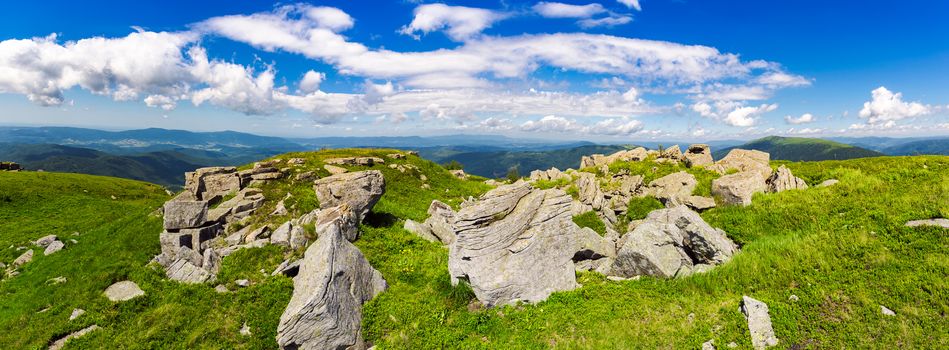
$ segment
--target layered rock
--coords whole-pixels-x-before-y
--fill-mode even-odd
[[[613,276],[626,277],[645,275],[670,278],[687,275],[697,271],[703,271],[712,266],[721,264],[729,260],[737,250],[737,246],[728,238],[722,230],[713,228],[709,225],[696,213],[683,206],[657,210],[652,212],[630,232],[625,235],[610,272]]]
[[[769,153],[753,150],[733,149],[723,158],[708,168],[721,174],[726,174],[731,170],[736,170],[740,172],[750,171],[758,174],[762,179],[766,179],[771,175],[772,171],[769,165],[770,157]]]
[[[707,144],[691,144],[683,155],[685,164],[690,167],[710,165],[714,163],[710,148]]]
[[[693,175],[683,171],[680,171],[657,179],[650,182],[647,189],[647,193],[655,197],[661,201],[668,207],[678,206],[688,200],[698,183],[696,179]]]
[[[193,172],[189,172],[185,173],[185,193],[190,194],[193,199],[201,201],[213,201],[219,199],[228,194],[236,191],[242,188],[241,178],[238,174],[235,167],[210,167],[197,169]]]
[[[361,334],[362,305],[386,289],[387,285],[381,274],[372,268],[361,252],[345,238],[348,220],[336,218],[318,228],[319,238],[306,251],[300,263],[298,274],[294,279],[294,290],[289,304],[281,316],[277,331],[277,342],[282,349],[362,349],[366,347]],[[340,214],[349,210],[334,211]]]
[[[723,176],[712,181],[712,186],[711,193],[715,196],[720,197],[726,204],[747,206],[751,204],[754,193],[765,192],[767,188],[765,180],[757,171],[744,171],[737,173]]]
[[[544,190],[533,189],[528,183],[519,183],[498,187],[482,196],[479,201],[467,204],[457,213],[454,224],[456,239],[449,252],[449,270],[453,283],[463,280],[469,283],[480,301],[487,306],[515,303],[519,301],[534,302],[544,300],[554,291],[570,290],[576,288],[573,259],[578,249],[578,238],[582,230],[571,221],[571,197],[561,190],[556,189]]]
[[[617,161],[640,161],[646,159],[648,155],[647,149],[640,147],[634,149],[619,151],[610,155],[595,154],[590,156],[585,156],[581,157],[581,168],[593,167],[597,167],[605,165],[609,165]]]
[[[385,191],[385,181],[382,173],[378,169],[334,175],[314,181],[314,189],[322,208],[335,207],[345,202],[356,214],[358,223],[363,220]]]
[[[809,187],[804,180],[797,177],[793,176],[792,172],[783,165],[777,168],[766,181],[768,188],[768,192],[781,192],[786,190],[801,189],[806,189]]]

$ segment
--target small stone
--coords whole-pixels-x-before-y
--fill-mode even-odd
[[[113,200],[116,200],[117,198],[116,196],[112,195],[109,197]]]
[[[789,300],[795,302],[799,300],[799,297],[793,294],[791,296],[790,294]]]
[[[74,239],[70,239],[69,241],[73,244],[77,244],[78,242],[78,241]]]
[[[72,333],[64,337],[57,340],[49,346],[48,350],[57,350],[62,349],[68,340],[82,336],[99,328],[100,327],[96,325],[92,325]]]
[[[127,280],[115,283],[107,288],[104,293],[109,300],[114,301],[126,301],[146,294],[142,291],[136,283]]]
[[[62,276],[58,276],[49,280],[48,283],[55,285],[65,283],[67,282],[67,278],[66,278]]]
[[[839,181],[835,179],[829,179],[817,185],[817,187],[827,187],[835,185],[840,182]]]
[[[727,347],[732,348],[737,348],[738,346],[738,344],[734,342],[731,342],[727,344]]]
[[[762,302],[747,296],[743,296],[741,306],[741,311],[746,317],[753,347],[756,349],[764,349],[778,344],[778,340],[775,335],[770,318],[768,305]]]
[[[22,254],[16,259],[14,260],[12,264],[14,268],[21,266],[32,261],[33,256],[34,254],[33,250],[28,250]]]
[[[70,321],[75,319],[79,317],[85,313],[85,310],[77,308],[73,310],[69,318]]]
[[[240,330],[240,334],[244,336],[249,336],[252,334],[250,328],[247,324],[248,323],[244,322],[242,327]]]
[[[44,255],[50,255],[59,251],[63,249],[65,245],[64,244],[63,242],[57,240],[49,244],[44,251]]]
[[[884,306],[880,305],[881,311],[883,315],[890,316],[896,316],[896,313],[892,310]]]
[[[246,287],[250,285],[250,281],[246,279],[240,279],[234,281],[235,284],[240,287]]]
[[[225,293],[229,291],[226,286],[222,284],[217,284],[219,285],[215,286],[215,291],[219,293]]]
[[[47,235],[36,240],[34,243],[36,245],[44,248],[48,246],[53,242],[58,240],[58,237],[55,235]]]
[[[716,350],[715,346],[714,345],[714,340],[709,340],[702,344],[702,350]]]

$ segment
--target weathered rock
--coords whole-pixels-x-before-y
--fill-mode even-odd
[[[372,268],[361,252],[346,239],[338,227],[330,225],[318,232],[319,238],[306,251],[300,265],[299,273],[294,279],[294,290],[289,304],[282,314],[277,331],[277,342],[281,349],[358,349],[365,348],[361,333],[362,305],[386,289],[387,285],[381,274]]]
[[[591,206],[593,210],[600,210],[607,204],[606,200],[595,174],[584,172],[582,172],[577,179],[576,184],[579,193],[578,200],[582,203]]]
[[[269,215],[274,216],[280,216],[287,215],[288,211],[285,204],[286,200],[292,197],[291,193],[287,193],[287,194],[283,199],[279,201],[275,207],[275,210]]]
[[[792,172],[783,165],[781,165],[778,169],[774,171],[770,177],[766,181],[769,192],[781,192],[786,190],[801,189],[807,189],[808,186],[804,180],[793,176]]]
[[[136,283],[127,280],[123,281],[117,282],[109,286],[104,292],[105,296],[111,301],[116,302],[126,301],[143,295],[145,294]]]
[[[55,253],[61,250],[65,247],[64,243],[58,240],[56,240],[49,244],[44,251],[44,255],[50,255]]]
[[[358,172],[335,175],[314,181],[314,189],[322,208],[335,207],[343,203],[348,204],[350,208],[356,212],[358,221],[361,222],[366,216],[385,191],[385,181],[382,173],[376,170]]]
[[[234,281],[235,285],[236,285],[239,287],[246,287],[250,286],[250,281],[247,279],[239,279]]]
[[[79,317],[85,313],[85,310],[77,308],[75,309],[74,309],[70,315],[69,320],[74,320]]]
[[[708,340],[702,344],[702,350],[716,350],[716,348],[714,345],[714,340]]]
[[[945,228],[949,229],[949,219],[943,218],[933,218],[935,219],[916,220],[910,221],[905,224],[905,226],[911,227],[928,226],[932,226]]]
[[[59,240],[58,239],[57,235],[55,235],[51,234],[51,235],[44,236],[38,239],[33,243],[36,245],[44,248],[46,247],[55,241]]]
[[[449,170],[449,173],[455,177],[463,180],[467,179],[467,174],[462,170],[460,169],[456,169],[458,170]]]
[[[737,173],[723,176],[712,181],[712,186],[711,193],[715,196],[719,196],[726,204],[747,206],[751,204],[754,193],[764,192],[767,188],[765,181],[759,174],[753,171],[745,171]]]
[[[693,175],[682,171],[676,173],[670,174],[657,179],[649,183],[647,192],[661,201],[668,207],[677,206],[684,203],[689,198],[697,185],[697,180]]]
[[[619,151],[607,156],[600,154],[596,154],[589,156],[585,156],[581,157],[581,168],[594,167],[605,165],[609,165],[617,161],[639,161],[644,160],[648,155],[646,148],[639,147],[631,150]]]
[[[287,164],[292,165],[301,165],[305,164],[306,160],[303,158],[291,158],[287,160]]]
[[[705,144],[691,144],[683,155],[685,164],[690,167],[710,165],[714,163],[709,146]]]
[[[326,170],[331,174],[333,175],[337,175],[342,174],[348,172],[348,170],[347,169],[336,166],[330,165],[331,164],[327,164],[322,167]]]
[[[415,234],[421,238],[431,242],[436,242],[441,243],[440,239],[433,234],[431,226],[427,224],[423,223],[419,223],[413,220],[407,219],[403,226],[404,229]]]
[[[317,214],[316,231],[319,234],[325,231],[337,231],[350,242],[357,240],[359,236],[360,232],[358,228],[358,222],[354,212],[345,202],[335,207],[323,209]]]
[[[404,159],[406,158],[405,154],[399,153],[395,153],[391,154],[388,154],[387,157],[391,159]]]
[[[886,316],[896,316],[896,313],[892,310],[882,305],[880,305],[881,313]]]
[[[209,167],[196,169],[194,172],[189,172],[185,173],[185,191],[190,193],[193,199],[207,201],[212,201],[231,193],[241,189],[241,180],[234,167]]]
[[[175,230],[179,229],[199,227],[207,222],[208,202],[204,201],[178,200],[172,200],[164,204],[164,228],[167,230]]]
[[[659,158],[664,159],[668,159],[672,160],[679,161],[684,159],[679,145],[674,145],[663,149],[660,153]]]
[[[295,181],[304,181],[313,180],[317,178],[318,178],[318,176],[315,172],[311,171],[304,171],[306,172],[299,173],[294,176]]]
[[[276,229],[270,236],[271,243],[287,247],[291,246],[290,245],[290,237],[293,226],[291,221],[287,221]]]
[[[338,165],[353,166],[359,165],[360,166],[372,166],[376,164],[383,164],[386,162],[382,159],[377,157],[346,157],[344,158],[335,158],[325,159],[324,162],[326,164]]]
[[[293,226],[290,232],[290,239],[289,243],[291,249],[297,249],[303,247],[305,247],[309,240],[304,229],[301,225],[293,225]]]
[[[778,344],[778,340],[775,335],[771,322],[768,306],[762,302],[747,296],[743,296],[741,306],[741,310],[747,319],[749,331],[752,339],[752,344],[755,349],[764,349]]]
[[[521,301],[536,302],[546,299],[552,292],[576,289],[575,270],[572,259],[578,250],[577,238],[581,230],[572,221],[570,210],[572,199],[562,189],[535,190],[527,182],[518,183],[499,187],[483,195],[479,201],[463,206],[456,216],[455,225],[456,241],[450,246],[449,259],[449,271],[453,283],[463,280],[468,281],[478,299],[488,307]]]
[[[682,203],[693,209],[700,211],[712,208],[716,206],[715,200],[709,197],[695,196],[688,196]]]
[[[697,265],[717,265],[728,261],[737,250],[737,246],[720,230],[711,227],[696,213],[683,206],[657,210],[651,213],[629,233],[624,235],[612,269],[610,273],[623,277],[632,277],[638,275],[649,275],[661,277],[677,277],[693,273]]]
[[[53,342],[48,348],[48,350],[59,350],[63,348],[69,340],[77,338],[96,330],[100,327],[96,325],[91,325],[75,332],[69,334]]]
[[[598,260],[604,258],[612,258],[616,256],[616,251],[614,243],[589,228],[581,228],[577,233],[577,250],[573,258],[574,262],[586,260]]]
[[[768,178],[771,174],[771,169],[769,165],[770,157],[769,153],[753,150],[733,149],[723,158],[713,165],[708,168],[721,174],[726,174],[729,170],[734,169],[740,172],[750,171],[756,173],[763,179]]]
[[[433,235],[444,244],[448,245],[454,242],[456,238],[455,233],[454,224],[456,213],[449,205],[437,200],[433,200],[427,212],[429,216],[424,223],[430,226]]]
[[[11,263],[14,268],[16,268],[26,264],[27,263],[31,262],[33,258],[34,252],[32,249],[28,249]]]
[[[840,182],[836,179],[830,179],[826,180],[817,185],[817,187],[827,187],[835,185]]]

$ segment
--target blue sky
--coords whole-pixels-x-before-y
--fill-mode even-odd
[[[566,0],[562,2],[479,1],[427,2],[420,1],[232,2],[152,2],[102,1],[93,6],[76,2],[7,2],[0,6],[0,125],[66,125],[113,129],[156,127],[196,130],[233,130],[284,136],[411,135],[486,133],[528,137],[609,141],[666,138],[719,139],[782,135],[823,136],[924,136],[949,134],[949,20],[949,3],[933,1],[880,2],[754,1]]]

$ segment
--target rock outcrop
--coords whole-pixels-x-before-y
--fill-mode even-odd
[[[788,190],[801,189],[801,190],[809,188],[805,181],[797,177],[793,176],[792,172],[783,165],[777,168],[766,181],[768,188],[768,192],[780,192]]]
[[[743,296],[741,304],[741,310],[747,321],[752,343],[754,349],[764,349],[778,344],[778,340],[775,335],[772,325],[767,304],[747,296]]]
[[[454,224],[456,239],[449,252],[449,271],[453,284],[463,281],[468,281],[480,301],[488,307],[519,302],[536,302],[546,299],[552,292],[576,289],[575,268],[572,260],[579,249],[578,238],[582,230],[571,221],[571,197],[561,190],[556,189],[542,190],[534,189],[528,183],[520,182],[499,187],[483,195],[480,200],[464,205],[456,215]]]
[[[683,171],[681,171],[657,179],[650,182],[647,189],[647,193],[655,197],[661,201],[668,207],[672,207],[680,205],[688,200],[698,183],[696,179],[693,175]]]
[[[657,210],[652,212],[629,233],[624,236],[613,265],[610,271],[611,275],[628,278],[636,276],[645,275],[670,278],[684,276],[694,272],[706,270],[712,266],[721,264],[729,260],[737,250],[737,246],[728,238],[722,230],[713,228],[709,225],[696,213],[683,206]]]
[[[294,290],[289,304],[282,315],[277,330],[277,342],[282,349],[366,349],[361,334],[362,305],[386,289],[387,285],[381,274],[371,267],[361,252],[345,238],[346,220],[332,220],[318,229],[319,239],[307,248],[294,281]]]
[[[742,172],[749,171],[758,174],[762,179],[766,179],[771,175],[772,171],[769,165],[770,157],[769,153],[753,150],[733,149],[723,158],[708,168],[721,174],[726,174],[732,169]]]
[[[662,150],[659,155],[657,159],[672,161],[676,162],[684,160],[684,157],[681,150],[679,145],[673,145]]]
[[[345,203],[356,213],[357,221],[361,222],[384,193],[385,185],[383,174],[378,169],[358,172],[339,174],[316,180],[314,186],[321,208],[330,208]]]
[[[599,167],[605,165],[609,165],[617,161],[640,161],[646,159],[648,155],[647,149],[640,147],[634,149],[619,151],[607,156],[600,154],[596,154],[589,156],[585,156],[581,157],[581,168],[594,167]]]
[[[689,167],[710,165],[714,163],[709,145],[704,144],[691,144],[684,154],[684,163]]]
[[[765,180],[757,171],[751,170],[723,176],[712,181],[711,193],[715,196],[720,197],[726,204],[747,206],[751,204],[752,200],[753,194],[766,191],[767,187]]]

